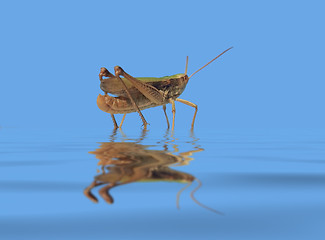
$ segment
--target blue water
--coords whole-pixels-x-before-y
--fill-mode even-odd
[[[227,130],[199,129],[192,134],[184,130],[178,130],[174,133],[151,129],[147,132],[143,132],[139,129],[127,129],[123,132],[99,129],[43,129],[1,128],[0,136],[0,239],[99,239],[103,238],[120,239],[270,239],[324,239],[325,235],[325,132],[314,130]],[[108,183],[92,188],[92,194],[98,199],[98,203],[92,202],[83,192],[103,170],[99,160],[93,152],[101,148],[101,143],[107,143],[110,149],[117,144],[126,143],[128,155],[125,159],[134,157],[141,166],[142,160],[150,158],[161,161],[171,158],[176,163],[164,165],[163,169],[176,172],[181,176],[191,176],[195,179],[190,186],[181,193],[179,201],[180,210],[176,202],[177,194],[186,184],[169,180],[149,182],[137,181],[112,188],[109,192],[114,200],[113,204],[106,203],[99,193],[100,189]],[[203,185],[194,193],[195,199],[205,206],[198,205],[191,197],[191,193],[198,186],[200,181]],[[132,168],[119,168],[110,164],[111,169],[133,172]],[[158,167],[142,168],[147,172],[160,171]],[[132,151],[134,145],[140,150]],[[125,155],[125,151],[119,154]]]

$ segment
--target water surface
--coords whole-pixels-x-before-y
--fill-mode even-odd
[[[70,238],[89,239],[111,238],[116,239],[182,238],[193,239],[201,238],[208,239],[324,239],[325,197],[325,136],[323,131],[309,130],[221,130],[204,129],[193,133],[180,130],[173,133],[162,130],[152,130],[145,132],[135,128],[124,132],[99,129],[36,129],[2,128],[0,132],[0,189],[1,193],[0,234],[1,239],[66,239]],[[190,184],[181,194],[177,203],[178,192],[188,184]]]

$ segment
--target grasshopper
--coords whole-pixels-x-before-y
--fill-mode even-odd
[[[105,112],[110,113],[114,124],[114,128],[121,128],[127,113],[138,112],[142,120],[145,130],[148,124],[140,110],[158,106],[163,106],[163,110],[166,118],[168,128],[170,127],[166,111],[166,104],[171,103],[172,107],[173,120],[172,125],[172,130],[174,130],[175,120],[175,114],[176,110],[175,105],[175,101],[177,101],[192,107],[196,109],[195,110],[191,126],[191,130],[193,130],[198,107],[194,103],[178,98],[184,90],[190,78],[194,76],[198,72],[214,61],[233,47],[230,47],[188,77],[187,73],[188,57],[186,59],[185,74],[177,74],[160,78],[148,77],[143,77],[135,78],[127,73],[119,66],[114,66],[115,75],[109,72],[106,68],[102,67],[99,74],[100,84],[100,88],[104,91],[105,95],[98,94],[97,102],[98,108]],[[118,126],[114,116],[114,114],[124,114],[120,125]],[[106,93],[114,94],[117,97],[112,97]]]

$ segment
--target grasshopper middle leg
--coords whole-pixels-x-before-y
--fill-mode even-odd
[[[172,99],[169,100],[169,101],[172,105],[172,112],[173,116],[172,127],[172,131],[174,131],[175,121],[175,116],[176,112],[175,101]]]

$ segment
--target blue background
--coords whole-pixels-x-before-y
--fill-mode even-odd
[[[168,1],[2,1],[0,5],[1,35],[0,107],[1,111],[0,126],[5,127],[25,126],[30,127],[112,127],[110,116],[99,110],[96,104],[96,96],[100,93],[98,75],[100,67],[106,66],[112,72],[115,65],[120,65],[133,76],[163,76],[184,72],[186,55],[189,56],[189,75],[228,47],[235,46],[232,50],[191,79],[181,98],[194,102],[199,106],[196,127],[239,128],[298,128],[305,127],[324,128],[325,116],[323,109],[325,80],[324,75],[324,3],[320,1]],[[165,121],[160,107],[143,111],[152,129],[164,125]],[[193,108],[177,103],[177,124],[190,124],[193,112]],[[133,113],[127,116],[125,127],[139,127],[142,123],[137,114]],[[168,110],[171,117],[171,109],[169,105]]]
[[[109,236],[115,239],[181,238],[194,239],[324,239],[325,164],[324,62],[325,51],[324,42],[325,4],[321,1],[166,1],[0,1],[1,36],[0,43],[0,239],[100,239]],[[194,160],[188,165],[174,168],[199,178],[203,185],[196,195],[201,202],[226,214],[219,216],[199,207],[190,198],[190,191],[195,188],[195,184],[182,194],[180,212],[175,208],[175,197],[182,185],[168,182],[130,184],[113,189],[114,205],[108,205],[101,199],[95,205],[82,195],[83,189],[91,183],[100,169],[95,155],[87,153],[99,148],[100,142],[114,141],[137,142],[173,155],[201,148],[205,150],[193,154]],[[136,113],[127,114],[123,130],[113,137],[111,117],[97,108],[96,100],[100,91],[98,75],[101,66],[111,71],[118,64],[135,77],[157,77],[184,72],[186,55],[190,56],[188,74],[192,73],[231,45],[235,47],[191,79],[181,98],[196,103],[199,107],[194,134],[190,135],[189,131],[194,109],[176,102],[176,133],[166,132],[166,123],[161,107],[142,111],[150,125],[146,136],[140,142],[142,121]],[[98,196],[98,187],[92,192]],[[171,119],[171,106],[167,111]]]

